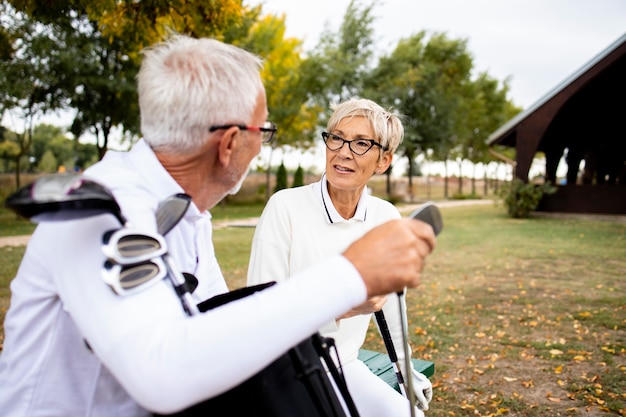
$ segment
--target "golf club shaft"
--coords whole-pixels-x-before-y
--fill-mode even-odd
[[[156,213],[157,227],[158,233],[164,236],[170,232],[179,222],[185,214],[191,202],[191,197],[186,194],[180,193],[172,196],[161,202],[158,207]],[[198,307],[191,295],[193,290],[188,283],[184,274],[180,272],[173,259],[166,253],[163,257],[169,272],[168,274],[176,292],[180,299],[184,310],[187,315],[191,316],[199,313]]]
[[[382,336],[386,348],[394,369],[397,379],[401,393],[406,396],[406,392],[404,379],[398,363],[397,355],[384,313],[382,310],[380,310],[375,312],[375,317]]]
[[[199,313],[199,311],[196,304],[191,296],[191,293],[187,290],[187,286],[185,278],[176,265],[174,260],[170,257],[169,252],[162,256],[169,273],[168,275],[181,301],[183,308],[187,315],[191,316]]]
[[[398,292],[397,294],[399,301],[399,312],[402,325],[403,345],[405,357],[405,372],[406,378],[404,378],[405,384],[406,395],[409,400],[410,412],[411,417],[415,417],[415,399],[413,389],[411,369],[410,358],[410,354],[408,332],[408,325],[406,315],[406,306],[404,292]]]

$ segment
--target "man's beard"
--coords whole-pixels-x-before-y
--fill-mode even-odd
[[[248,174],[251,170],[251,166],[249,165],[247,169],[242,173],[237,181],[237,182],[227,193],[227,194],[232,195],[237,194],[240,190]],[[235,176],[234,174],[233,172],[233,176]]]

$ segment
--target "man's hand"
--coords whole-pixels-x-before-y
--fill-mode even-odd
[[[342,254],[356,267],[365,283],[368,297],[403,291],[405,287],[419,287],[421,273],[424,267],[425,259],[435,248],[436,240],[432,227],[426,223],[411,219],[405,218],[387,222],[371,230],[361,238],[353,243]]]

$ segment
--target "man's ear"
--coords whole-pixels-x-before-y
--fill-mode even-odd
[[[239,136],[240,130],[234,126],[224,131],[222,136],[220,139],[218,147],[219,153],[219,160],[222,166],[225,167],[229,166],[233,155],[240,143]]]

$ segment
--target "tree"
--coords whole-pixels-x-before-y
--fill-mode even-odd
[[[279,148],[296,147],[302,149],[307,149],[314,145],[313,139],[320,110],[307,101],[307,91],[301,82],[300,78],[302,62],[300,55],[302,42],[294,38],[284,38],[285,29],[284,18],[269,15],[262,18],[251,27],[246,37],[239,40],[244,48],[255,51],[266,59],[262,74],[267,96],[268,108],[271,120],[279,127],[276,138],[272,144],[267,164],[266,175],[266,201],[270,195],[270,185],[271,163],[274,151]]]
[[[81,16],[86,14],[88,20],[97,22],[104,39],[118,39],[124,42],[125,48],[123,52],[130,54],[133,59],[137,58],[140,51],[147,46],[164,39],[167,34],[174,32],[189,35],[193,37],[214,36],[221,39],[231,27],[244,27],[250,15],[255,18],[261,6],[253,8],[243,6],[240,0],[217,0],[213,1],[195,0],[144,0],[140,1],[130,0],[109,1],[93,0],[49,0],[45,1],[25,0],[7,0],[17,9],[44,23],[50,23],[60,18],[77,14]]]
[[[1,3],[2,15],[0,22],[6,49],[0,62],[0,90],[4,92],[0,98],[0,114],[8,113],[16,126],[19,120],[23,128],[15,133],[15,143],[19,150],[14,159],[16,187],[20,187],[20,174],[24,157],[29,153],[32,141],[32,133],[35,119],[51,110],[62,107],[67,98],[55,72],[58,68],[61,46],[55,38],[51,36],[49,28],[36,23],[26,15],[16,11],[5,3]]]
[[[309,99],[315,103],[323,110],[327,109],[329,103],[337,102],[362,94],[364,82],[371,69],[371,62],[374,50],[373,29],[373,10],[376,5],[376,0],[367,5],[360,5],[357,1],[353,0],[349,3],[338,33],[326,29],[322,32],[319,43],[310,54],[303,64],[302,69],[303,73],[302,78],[303,84],[309,92]],[[320,121],[322,125],[326,125],[326,117],[321,117]]]
[[[0,167],[0,171],[10,171],[14,170],[15,162],[20,153],[20,148],[15,141],[7,138],[9,136],[15,136],[13,133],[3,132],[3,139],[0,143],[0,161],[3,163]]]
[[[281,160],[281,164],[278,168],[276,176],[276,184],[274,188],[274,193],[280,190],[287,188],[287,172],[283,162]]]
[[[84,14],[65,25],[55,23],[60,36],[64,39],[66,46],[63,74],[67,74],[67,88],[70,95],[70,106],[77,110],[70,131],[78,138],[89,131],[95,139],[101,159],[107,150],[112,130],[117,127],[133,136],[139,133],[138,121],[139,117],[135,79],[138,71],[138,64],[124,50],[125,46],[122,40],[118,38],[107,39],[98,31],[97,22],[90,20]],[[79,26],[81,30],[73,30],[73,26]]]
[[[406,39],[400,40],[394,51],[390,55],[381,57],[366,84],[366,90],[384,106],[396,108],[399,113],[405,116],[405,137],[399,151],[407,158],[410,200],[413,199],[412,178],[416,170],[415,161],[418,155],[431,150],[435,156],[446,152],[454,136],[452,130],[452,116],[458,107],[458,99],[455,94],[457,87],[469,74],[471,67],[471,58],[465,49],[465,40],[448,40],[444,34],[435,34],[427,40],[426,32],[422,31]]]
[[[292,188],[298,187],[304,185],[304,173],[303,168],[299,165],[294,174],[292,185]]]
[[[502,84],[484,71],[478,75],[475,80],[468,84],[465,91],[464,100],[467,115],[464,121],[459,121],[466,126],[466,139],[459,142],[463,150],[461,154],[466,159],[472,162],[474,166],[487,163],[494,160],[494,156],[488,152],[487,137],[512,116],[510,112],[511,104],[507,97],[509,88],[507,79]],[[472,175],[472,194],[476,195],[475,182],[475,175]],[[459,194],[462,194],[462,188],[459,188]]]
[[[31,16],[47,28],[50,37],[57,40],[58,65],[53,72],[59,78],[59,83],[69,100],[68,105],[77,110],[71,129],[76,138],[89,131],[96,137],[101,158],[106,151],[112,129],[119,126],[123,137],[134,137],[138,132],[139,113],[137,103],[135,79],[139,63],[139,53],[143,47],[163,39],[167,34],[174,32],[197,36],[222,36],[230,26],[249,25],[257,18],[259,7],[251,9],[245,8],[238,1],[226,0],[209,2],[185,0],[163,2],[156,0],[139,2],[127,0],[115,2],[105,2],[90,0],[36,2],[25,0],[11,0],[17,9]]]
[[[31,152],[29,154],[30,170],[39,170],[42,159],[46,152],[50,152],[56,162],[55,171],[61,167],[68,170],[80,169],[84,169],[96,162],[99,158],[98,150],[96,145],[91,143],[83,144],[69,137],[63,128],[47,124],[41,124],[34,127],[33,131]]]
[[[37,165],[37,171],[41,172],[50,173],[58,172],[57,171],[59,165],[56,158],[55,159],[54,153],[50,150],[46,150],[40,159]]]

